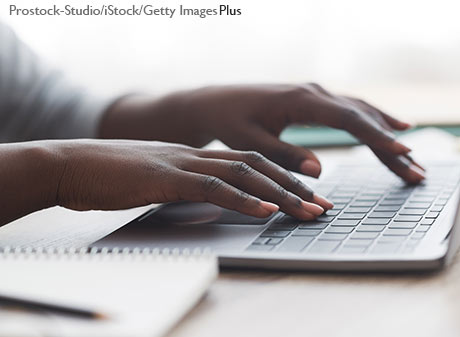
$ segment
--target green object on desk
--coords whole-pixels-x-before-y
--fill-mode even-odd
[[[326,127],[316,127],[292,126],[284,130],[280,136],[282,140],[289,143],[306,147],[326,147],[347,146],[356,145],[359,143],[355,138],[345,131]],[[460,126],[444,126],[429,126],[431,127],[436,127],[450,133],[455,136],[460,137]],[[421,127],[416,127],[410,130],[401,132],[396,132],[397,135],[408,133],[428,127],[428,126],[423,126]]]

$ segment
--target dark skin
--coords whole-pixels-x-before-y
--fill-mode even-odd
[[[386,166],[409,183],[417,183],[424,179],[424,170],[408,156],[410,149],[397,141],[391,131],[408,129],[409,125],[391,117],[363,101],[352,98],[334,95],[315,84],[300,85],[267,85],[210,87],[175,93],[158,99],[147,96],[127,96],[114,103],[106,112],[100,124],[100,138],[134,140],[88,140],[42,141],[0,145],[0,175],[9,178],[1,180],[3,213],[0,218],[1,225],[38,209],[58,205],[77,210],[101,209],[105,210],[122,209],[157,203],[184,200],[209,202],[256,217],[266,217],[279,209],[300,219],[311,220],[333,206],[328,200],[317,194],[288,171],[294,171],[315,177],[320,176],[321,166],[315,155],[307,149],[283,143],[278,137],[283,129],[290,124],[321,124],[348,131],[369,147]],[[234,150],[217,151],[198,148],[217,138]]]

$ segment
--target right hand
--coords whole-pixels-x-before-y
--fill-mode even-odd
[[[58,205],[75,210],[108,210],[123,209],[157,203],[171,202],[180,200],[208,202],[255,217],[268,217],[279,209],[288,214],[303,220],[311,220],[334,206],[326,199],[316,194],[307,186],[285,169],[255,152],[227,150],[209,150],[168,143],[121,140],[74,140],[50,142],[54,145],[61,168],[61,173],[56,193],[56,201]]]

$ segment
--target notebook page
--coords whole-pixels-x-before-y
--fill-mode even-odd
[[[24,255],[8,258],[0,258],[0,267],[4,276],[0,280],[0,294],[14,296],[57,304],[69,305],[99,311],[110,316],[111,320],[106,321],[84,320],[52,315],[39,318],[33,317],[37,329],[43,329],[44,335],[69,337],[78,336],[89,336],[93,337],[104,336],[161,336],[166,332],[200,299],[217,274],[217,263],[215,257],[205,256],[195,256],[191,257],[173,256],[135,257],[121,256],[87,256],[37,258]],[[11,315],[3,321],[0,314],[0,335],[15,322]],[[25,315],[16,316],[17,326],[22,325]]]

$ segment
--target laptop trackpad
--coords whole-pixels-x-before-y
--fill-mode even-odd
[[[184,248],[207,247],[219,251],[240,250],[247,246],[264,227],[270,218],[262,219],[244,215],[234,211],[227,210],[209,203],[200,203],[181,202],[167,204],[155,209],[136,220],[126,225],[94,244],[97,247],[133,247]]]

